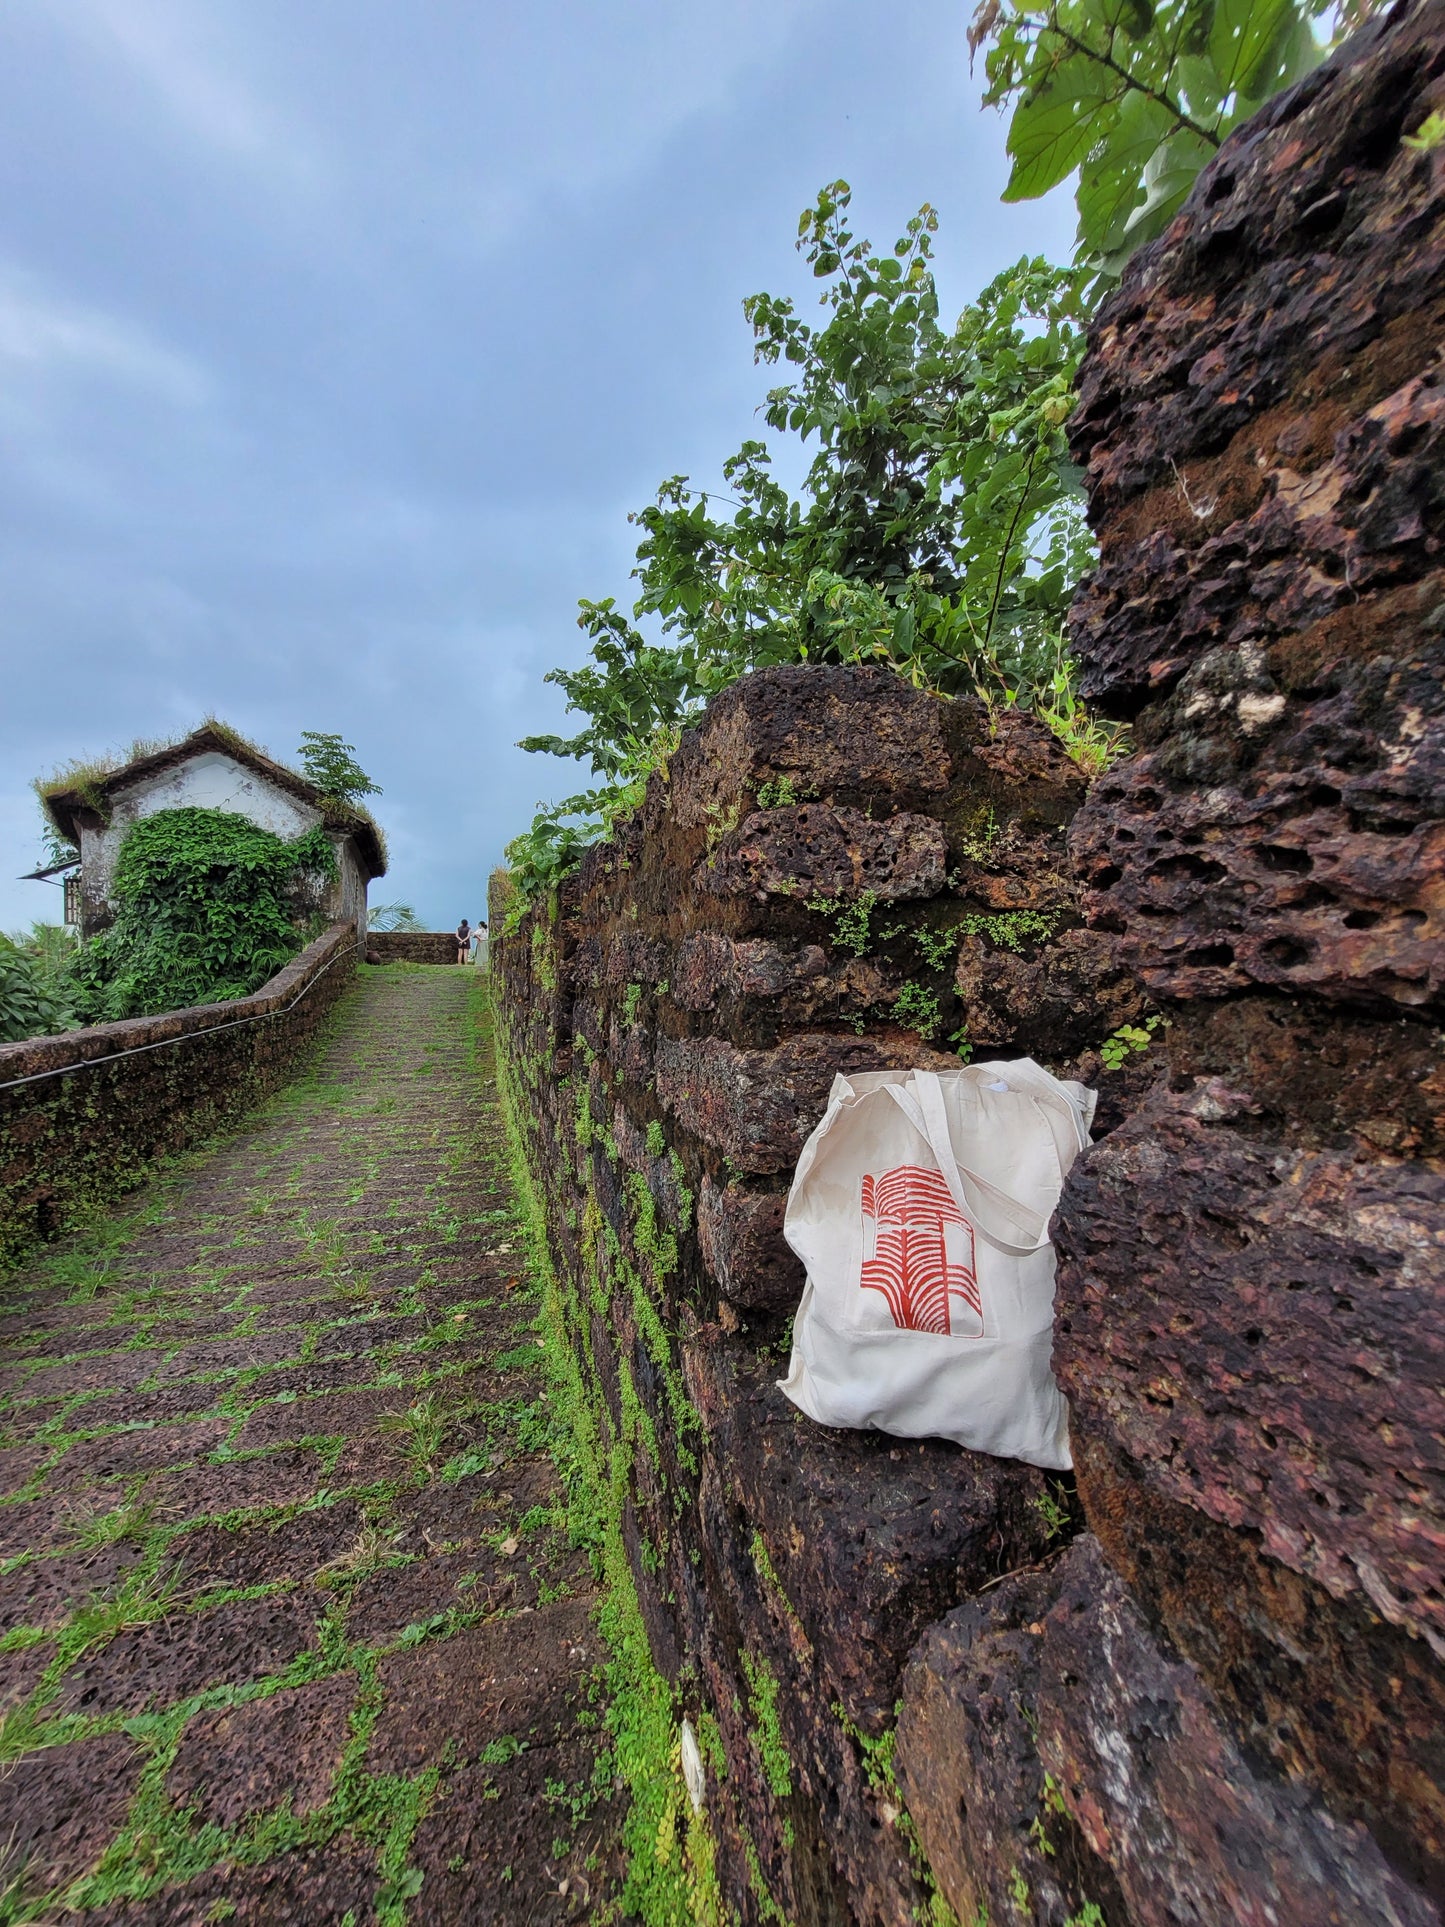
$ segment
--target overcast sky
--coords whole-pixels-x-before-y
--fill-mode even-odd
[[[813,286],[793,248],[798,213],[826,180],[851,180],[858,231],[888,245],[924,199],[940,209],[940,288],[949,314],[1021,252],[1067,255],[1073,227],[1069,198],[1003,208],[1003,127],[967,70],[967,0],[880,7],[875,0],[677,0],[669,8],[609,0],[5,0],[0,28],[0,928],[55,914],[58,891],[12,880],[39,857],[31,777],[71,758],[190,728],[212,710],[289,761],[304,729],[343,732],[385,793],[375,805],[392,843],[392,871],[372,900],[408,899],[433,928],[483,909],[485,877],[537,804],[581,787],[582,767],[520,753],[517,737],[562,725],[561,699],[541,675],[584,654],[576,599],[630,594],[631,510],[678,470],[706,480],[748,434],[770,373],[754,368],[740,300],[759,289],[811,298]]]

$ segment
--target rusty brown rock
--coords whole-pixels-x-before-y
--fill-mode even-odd
[[[797,1304],[804,1280],[803,1267],[783,1238],[782,1227],[787,1194],[782,1190],[761,1191],[735,1184],[718,1185],[705,1176],[698,1201],[698,1233],[702,1258],[725,1297],[746,1308],[785,1310]]]
[[[1201,1672],[1234,1745],[1325,1805],[1342,1837],[1362,1822],[1397,1872],[1445,1900],[1445,1457],[1445,1202],[1439,1160],[1445,1148],[1445,617],[1445,391],[1437,352],[1445,304],[1445,169],[1401,140],[1442,102],[1445,5],[1396,5],[1226,142],[1165,237],[1137,257],[1098,320],[1070,433],[1087,470],[1101,562],[1070,616],[1086,691],[1115,715],[1135,718],[1138,753],[1096,783],[1069,830],[1087,918],[1170,1019],[1149,1053],[1165,1064],[1144,1103],[1073,1170],[1054,1227],[1060,1254],[1058,1368],[1070,1396],[1080,1493],[1092,1528],[1151,1620]],[[1142,1771],[1148,1734],[1095,1708],[1124,1778]],[[1297,1916],[1316,1846],[1300,1838],[1294,1886],[1263,1856]],[[1389,1918],[1385,1898],[1364,1904],[1342,1869],[1336,1880],[1360,1919]],[[1221,1765],[1220,1825],[1233,1826],[1234,1767]]]
[[[1159,1089],[1134,1117],[1073,1167],[1055,1234],[1060,1251],[1055,1366],[1082,1428],[1111,1436],[1169,1494],[1258,1537],[1264,1550],[1341,1597],[1353,1595],[1445,1653],[1445,1538],[1441,1475],[1445,1468],[1445,1339],[1434,1318],[1445,1229],[1445,1180],[1418,1166],[1376,1163],[1344,1150],[1310,1152],[1230,1126],[1249,1122],[1249,1095],[1214,1079],[1184,1094]]]
[[[178,1807],[194,1806],[206,1822],[234,1829],[247,1814],[271,1809],[287,1798],[298,1816],[324,1806],[350,1732],[348,1717],[356,1692],[354,1679],[344,1676],[281,1691],[265,1699],[191,1717],[167,1780],[167,1791]]]
[[[852,900],[867,893],[881,902],[926,897],[942,889],[948,861],[942,825],[932,817],[902,812],[878,821],[859,810],[812,803],[756,812],[723,839],[704,867],[704,888],[716,895],[751,895],[761,901],[771,896]]]
[[[694,1603],[708,1696],[729,1741],[730,1769],[725,1824],[745,1823],[757,1840],[777,1843],[778,1896],[792,1918],[907,1926],[924,1898],[909,1875],[896,1804],[869,1780],[857,1734],[876,1741],[890,1726],[908,1648],[930,1621],[1003,1570],[1037,1557],[1046,1537],[1036,1504],[1046,1482],[1038,1470],[931,1442],[814,1426],[784,1399],[773,1382],[778,1366],[709,1326],[686,1349],[687,1384],[714,1444],[701,1486],[698,1525],[706,1590]],[[780,1809],[757,1769],[749,1681],[739,1650],[755,1668],[761,1657],[779,1684],[777,1718],[797,1789]],[[785,1818],[797,1838],[783,1850]]]
[[[1020,1573],[992,1594],[949,1615],[921,1640],[906,1674],[897,1752],[900,1780],[942,1888],[960,1918],[1015,1918],[1022,1904],[1033,1921],[1063,1927],[1091,1902],[1112,1927],[1211,1927],[1228,1920],[1273,1927],[1356,1927],[1365,1921],[1431,1927],[1441,1918],[1433,1905],[1387,1866],[1365,1828],[1333,1820],[1302,1787],[1263,1773],[1240,1752],[1195,1670],[1161,1648],[1093,1538],[1084,1537],[1048,1571]]]
[[[695,1012],[713,1009],[723,998],[774,999],[811,986],[829,970],[829,957],[819,944],[808,944],[792,951],[763,938],[738,942],[719,934],[697,931],[684,939],[677,951],[670,979],[670,997],[680,1008]]]
[[[964,1020],[975,1055],[999,1053],[1058,1064],[1102,1043],[1120,1024],[1137,1022],[1147,1011],[1147,999],[1133,975],[1120,964],[1113,940],[1098,930],[1070,929],[1050,938],[1020,944],[1017,949],[992,942],[981,933],[962,938],[955,973],[955,985],[964,1008]]]
[[[1107,1860],[1092,1849],[1039,1758],[1037,1713],[1043,1623],[1059,1594],[1058,1562],[1009,1575],[1003,1583],[938,1620],[917,1643],[904,1675],[895,1755],[898,1781],[940,1889],[960,1921],[1016,1919],[1022,1895],[1036,1927],[1070,1927],[1092,1903],[1110,1927],[1134,1927]]]
[[[1332,1813],[1367,1824],[1392,1865],[1441,1904],[1445,1898],[1445,1743],[1438,1664],[1426,1643],[1389,1624],[1357,1600],[1341,1600],[1262,1551],[1255,1539],[1165,1495],[1155,1480],[1101,1437],[1075,1428],[1074,1447],[1079,1489],[1100,1544],[1150,1619],[1198,1669],[1249,1756],[1292,1780],[1318,1787]]]
[[[1137,260],[1096,324],[1069,433],[1078,458],[1086,463],[1093,517],[1108,528],[1100,568],[1076,604],[1070,623],[1090,694],[1128,705],[1168,686],[1203,644],[1302,628],[1394,579],[1418,577],[1438,526],[1440,384],[1432,360],[1445,302],[1445,179],[1434,157],[1405,147],[1400,138],[1429,114],[1445,64],[1439,0],[1383,14],[1305,82],[1281,96],[1231,137],[1164,238]]]
[[[798,798],[834,798],[863,793],[895,808],[914,806],[947,790],[952,771],[938,701],[880,668],[785,665],[743,677],[712,701],[704,724],[673,759],[670,812],[680,827],[721,825],[731,813],[734,824],[765,783],[787,781]]]
[[[124,1821],[144,1764],[144,1756],[131,1739],[117,1733],[86,1742],[51,1746],[8,1761],[3,1781],[7,1847],[24,1886],[35,1896],[89,1872]]]
[[[1118,953],[1158,998],[1210,998],[1255,985],[1346,1001],[1439,1012],[1445,980],[1445,642],[1421,634],[1417,611],[1380,640],[1390,651],[1361,666],[1335,658],[1307,672],[1317,687],[1297,694],[1282,670],[1278,685],[1258,646],[1213,650],[1200,657],[1150,724],[1158,745],[1099,781],[1070,836],[1090,921],[1119,933]],[[1240,710],[1251,701],[1263,719],[1252,731]]]
[[[1061,1568],[1059,1597],[1042,1624],[1037,1705],[1040,1756],[1091,1850],[1109,1858],[1134,1927],[1160,1927],[1180,1921],[1257,1923],[1269,1927],[1355,1927],[1365,1920],[1395,1927],[1435,1927],[1438,1910],[1388,1868],[1365,1828],[1335,1821],[1302,1787],[1256,1774],[1229,1734],[1193,1669],[1168,1655],[1154,1642],[1123,1585],[1087,1537],[1076,1545]]]
[[[773,1051],[739,1049],[716,1036],[699,1040],[658,1038],[656,1088],[659,1100],[684,1127],[747,1173],[766,1174],[790,1168],[822,1115],[833,1079],[836,1074],[904,1067],[916,1062],[952,1067],[957,1061],[931,1051],[905,1032],[893,1039],[818,1031],[794,1034]]]
[[[787,1178],[839,1072],[958,1063],[896,1020],[900,986],[927,980],[944,1035],[957,1021],[951,975],[964,920],[983,919],[999,981],[973,987],[979,1007],[1054,1058],[1051,1011],[1069,1012],[1071,1049],[1100,1044],[1124,1009],[1105,936],[1081,932],[1064,831],[1085,789],[1081,774],[1039,718],[930,697],[871,671],[809,668],[753,675],[714,705],[628,822],[494,948],[498,1000],[520,1112],[596,1409],[628,1479],[620,1523],[653,1656],[695,1721],[714,1719],[728,1766],[709,1794],[725,1910],[762,1927],[765,1889],[791,1920],[907,1927],[926,1903],[900,1810],[875,1770],[908,1647],[933,1617],[1044,1548],[1043,1474],[948,1447],[815,1427],[781,1397],[783,1315],[797,1303],[803,1276],[780,1235]],[[759,1750],[769,1676],[789,1769]],[[874,914],[844,924],[808,899],[858,900],[871,891]],[[1032,912],[1016,978],[1000,962]]]
[[[716,1445],[716,1463],[726,1470],[725,1503],[741,1507],[763,1535],[775,1574],[797,1612],[830,1692],[843,1697],[855,1722],[874,1735],[890,1723],[898,1678],[909,1648],[931,1620],[1003,1569],[1037,1556],[1046,1543],[1045,1524],[1032,1503],[1047,1487],[1038,1469],[964,1450],[946,1442],[895,1439],[872,1432],[820,1427],[803,1416],[775,1387],[781,1365],[757,1359],[748,1347],[708,1327],[687,1351],[688,1387]]]

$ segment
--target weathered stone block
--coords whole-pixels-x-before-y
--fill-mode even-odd
[[[1148,1618],[1199,1671],[1248,1755],[1286,1777],[1317,1786],[1334,1815],[1367,1823],[1395,1870],[1445,1904],[1445,1724],[1439,1667],[1426,1642],[1388,1623],[1358,1598],[1341,1600],[1261,1550],[1254,1534],[1235,1530],[1165,1495],[1157,1481],[1108,1442],[1075,1424],[1073,1443],[1080,1494],[1103,1550],[1129,1586]]]
[[[835,1074],[902,1067],[915,1062],[954,1066],[958,1060],[942,1057],[901,1032],[891,1040],[824,1032],[794,1034],[772,1051],[739,1049],[719,1038],[657,1040],[656,1089],[660,1102],[689,1130],[744,1172],[763,1174],[790,1169],[825,1108],[827,1094]]]
[[[670,997],[681,1008],[696,1012],[713,1009],[722,998],[773,999],[809,985],[828,973],[829,957],[820,945],[810,944],[791,950],[763,938],[741,941],[710,932],[695,932],[684,939],[676,954],[670,980]]]
[[[931,1620],[1002,1571],[1036,1557],[1046,1544],[1046,1527],[1033,1501],[1046,1490],[1045,1475],[1033,1467],[968,1451],[946,1442],[892,1439],[874,1432],[827,1429],[804,1417],[775,1387],[782,1361],[767,1361],[710,1326],[688,1347],[685,1361],[690,1392],[710,1435],[713,1462],[726,1473],[726,1502],[760,1531],[774,1569],[821,1669],[819,1692],[842,1699],[855,1723],[875,1736],[890,1724],[900,1671],[910,1647]]]
[[[1230,1737],[1193,1669],[1165,1654],[1153,1640],[1123,1586],[1086,1538],[1062,1566],[1059,1599],[1044,1623],[1037,1708],[1041,1759],[1063,1788],[1063,1797],[1094,1852],[1108,1855],[1136,1927],[1180,1920],[1269,1922],[1271,1927],[1351,1927],[1362,1921],[1426,1927],[1440,1919],[1437,1909],[1389,1870],[1365,1828],[1341,1823],[1319,1808],[1308,1789],[1258,1776]]]
[[[1059,1792],[1047,1786],[1038,1747],[1038,1698],[1043,1622],[1059,1593],[1059,1568],[1057,1562],[1014,1573],[977,1600],[960,1606],[925,1631],[904,1673],[896,1747],[896,1774],[937,1883],[961,1922],[1026,1918],[1042,1927],[1066,1927],[1093,1904],[1109,1927],[1134,1927],[1107,1861],[1091,1849]]]
[[[666,945],[631,928],[613,934],[604,947],[598,982],[613,986],[630,984],[655,984],[666,975]]]
[[[1134,975],[1120,964],[1114,941],[1103,932],[1071,928],[1052,938],[1021,943],[1018,949],[992,943],[983,935],[966,935],[961,942],[954,982],[964,1006],[964,1022],[976,1055],[1030,1056],[1054,1066],[1098,1045],[1123,1023],[1138,1021],[1148,1004]]]
[[[698,1203],[698,1230],[702,1259],[721,1290],[731,1301],[746,1308],[784,1310],[797,1303],[804,1281],[803,1267],[784,1239],[782,1229],[787,1191],[761,1191],[735,1184],[718,1185],[709,1176],[703,1182]]]
[[[1441,386],[1433,359],[1445,311],[1445,183],[1435,163],[1400,140],[1436,106],[1442,35],[1439,7],[1419,4],[1379,16],[1330,62],[1234,133],[1166,235],[1136,264],[1097,321],[1069,437],[1088,474],[1092,517],[1106,529],[1100,568],[1078,597],[1070,622],[1088,693],[1128,707],[1169,686],[1201,650],[1223,641],[1301,628],[1369,598],[1393,579],[1419,576],[1438,519]]]
[[[1166,1927],[1240,1921],[1280,1927],[1357,1927],[1364,1921],[1433,1927],[1438,1911],[1388,1867],[1365,1829],[1332,1819],[1303,1788],[1259,1773],[1236,1746],[1194,1670],[1161,1649],[1093,1539],[1085,1537],[1049,1572],[1020,1574],[983,1600],[960,1609],[923,1638],[906,1677],[898,1746],[899,1776],[936,1873],[961,1919],[1019,1917],[1060,1927],[1091,1900],[1112,1927]]]
[[[903,813],[877,820],[858,810],[811,803],[756,812],[722,840],[702,872],[703,888],[716,895],[748,894],[761,902],[771,896],[852,900],[868,892],[880,901],[927,897],[943,888],[948,866],[943,826],[932,817]]]
[[[1440,1253],[1445,1244],[1445,1181],[1421,1166],[1365,1163],[1349,1151],[1311,1151],[1245,1133],[1250,1097],[1214,1079],[1185,1094],[1158,1089],[1137,1115],[1074,1165],[1054,1231],[1060,1254],[1054,1364],[1082,1428],[1113,1439],[1172,1497],[1258,1535],[1262,1549],[1341,1597],[1365,1598],[1381,1616],[1445,1647],[1445,1337],[1439,1325]]]
[[[864,793],[893,808],[906,807],[946,791],[952,772],[937,699],[913,689],[885,669],[785,665],[748,675],[715,698],[697,735],[686,738],[672,765],[671,814],[680,827],[718,825],[750,803],[763,783],[788,780],[799,797],[835,798]]]
[[[1445,991],[1445,643],[1424,633],[1418,609],[1378,639],[1382,654],[1364,664],[1346,659],[1343,643],[1294,674],[1281,667],[1279,687],[1258,647],[1201,657],[1150,725],[1160,745],[1101,779],[1071,827],[1071,847],[1086,887],[1089,920],[1119,932],[1119,957],[1161,998],[1217,997],[1253,984],[1340,1000],[1439,1010]],[[1240,720],[1247,702],[1258,704],[1258,726]]]

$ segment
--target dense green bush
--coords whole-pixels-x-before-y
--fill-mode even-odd
[[[306,877],[334,878],[337,862],[325,831],[319,827],[289,842],[234,813],[181,807],[136,822],[122,844],[112,885],[118,911],[114,925],[82,946],[74,968],[77,1005],[86,1022],[156,1013],[249,995],[298,953],[312,932],[295,907],[296,886]]]
[[[56,970],[50,955],[29,938],[19,941],[0,933],[0,1042],[13,1042],[74,1028],[77,1020],[65,970]],[[37,926],[32,939],[47,926]]]

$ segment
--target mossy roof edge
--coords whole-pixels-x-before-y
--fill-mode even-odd
[[[385,875],[389,863],[384,834],[368,809],[327,796],[301,773],[281,763],[222,720],[212,717],[184,736],[170,740],[136,742],[127,756],[77,760],[34,784],[43,811],[60,835],[77,844],[78,819],[84,811],[104,815],[109,798],[133,783],[176,766],[196,754],[217,750],[248,766],[280,788],[319,810],[328,828],[353,836],[372,880]]]

